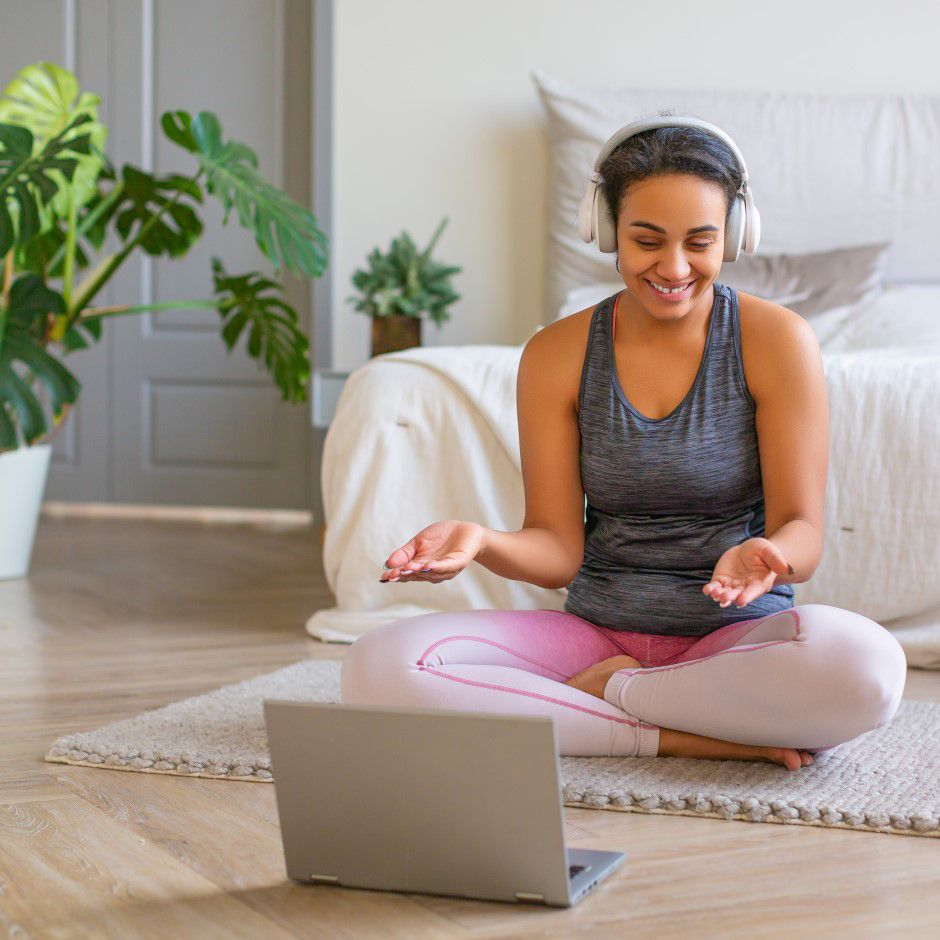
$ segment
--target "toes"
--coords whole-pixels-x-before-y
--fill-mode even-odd
[[[794,749],[786,748],[781,748],[775,750],[781,762],[789,771],[795,771],[800,769],[804,765],[799,752]]]

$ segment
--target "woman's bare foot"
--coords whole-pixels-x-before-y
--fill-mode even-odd
[[[573,676],[564,683],[603,699],[606,685],[612,674],[618,670],[632,668],[642,668],[638,660],[626,655],[618,655],[601,661],[592,665]]]
[[[771,762],[785,766],[789,771],[794,771],[813,762],[813,757],[808,752],[791,748],[748,745],[725,741],[678,730],[661,728],[657,756],[669,756],[708,759],[752,760]]]

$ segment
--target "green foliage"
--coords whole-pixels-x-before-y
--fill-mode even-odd
[[[256,273],[229,275],[218,258],[212,258],[215,298],[94,308],[89,305],[128,256],[138,248],[149,255],[173,259],[184,256],[200,237],[204,227],[197,211],[208,192],[222,203],[226,225],[232,209],[279,274],[288,270],[298,277],[321,277],[327,265],[327,240],[312,214],[258,173],[256,153],[238,141],[224,141],[218,117],[201,111],[194,120],[186,111],[164,112],[160,122],[167,137],[198,162],[194,176],[172,173],[159,177],[126,163],[118,173],[104,151],[108,130],[98,120],[99,96],[80,92],[75,76],[51,62],[39,62],[21,69],[0,98],[0,451],[36,442],[49,430],[47,410],[58,423],[80,394],[80,383],[57,359],[101,339],[104,318],[167,308],[217,307],[223,320],[222,337],[230,351],[244,333],[246,353],[266,366],[287,402],[305,401],[310,372],[309,343],[295,310],[282,299],[283,284]],[[119,245],[116,252],[101,254],[110,234]],[[60,292],[46,286],[49,278],[62,279]]]
[[[66,187],[64,178],[57,178],[57,170],[48,173],[57,183],[58,191],[51,204],[51,211],[43,221],[42,230],[47,229],[54,217],[67,218],[70,200],[75,206],[85,205],[97,192],[97,178],[108,158],[103,153],[109,130],[98,121],[99,96],[86,91],[80,94],[76,77],[55,63],[41,62],[24,67],[4,90],[4,96],[0,101],[0,121],[28,129],[32,134],[34,152],[43,150],[49,141],[59,136],[68,145],[76,164]],[[76,147],[71,143],[77,135],[88,138],[87,149]]]
[[[28,274],[16,279],[10,291],[8,310],[0,312],[0,449],[13,449],[23,443],[32,444],[47,432],[47,422],[44,409],[33,389],[35,383],[43,386],[49,397],[54,420],[58,423],[68,407],[77,400],[81,386],[71,372],[45,351],[40,341],[49,312],[61,312],[65,305],[61,295],[46,288],[40,276]]]
[[[196,155],[207,176],[207,191],[221,201],[225,211],[224,220],[226,224],[232,205],[236,208],[242,227],[253,230],[260,249],[274,264],[277,271],[283,265],[295,273],[309,277],[319,277],[325,272],[327,241],[311,213],[265,180],[257,171],[257,157],[251,149],[238,142],[223,143],[221,126],[215,114],[202,111],[193,122],[185,111],[166,112],[161,119],[161,125],[169,138]]]
[[[431,253],[448,221],[446,216],[439,225],[426,249],[419,253],[411,237],[404,231],[391,242],[388,252],[383,254],[376,248],[367,256],[368,268],[355,270],[351,281],[360,293],[347,298],[357,311],[381,317],[397,314],[417,317],[426,313],[438,326],[450,318],[444,309],[460,297],[451,287],[450,278],[463,269],[432,260]]]
[[[279,285],[257,274],[228,276],[220,259],[214,256],[212,261],[216,294],[220,295],[217,306],[224,322],[222,337],[228,349],[232,349],[244,331],[248,329],[247,354],[264,363],[274,377],[284,400],[292,402],[304,402],[310,375],[309,343],[304,333],[299,329],[297,313],[279,297],[262,291],[278,290]]]
[[[113,217],[118,200],[113,193],[107,193],[96,183],[95,190],[85,204],[75,207],[76,225],[74,230],[73,263],[79,271],[93,264],[96,252],[100,251],[106,239],[109,225]],[[50,217],[48,226],[41,233],[17,247],[17,268],[54,278],[65,277],[65,261],[68,248],[69,227],[68,216],[64,219],[58,217],[53,213]],[[99,173],[99,181],[112,182],[116,179],[113,167],[107,161]]]
[[[197,183],[185,176],[174,174],[159,178],[126,164],[122,172],[124,185],[123,199],[116,211],[116,227],[123,241],[131,239],[140,232],[139,247],[151,256],[181,257],[197,241],[203,230],[202,222],[191,207],[178,200],[184,194],[200,204],[203,200],[203,194]]]
[[[72,124],[57,136],[49,140],[38,154],[33,155],[34,138],[28,128],[6,123],[0,124],[0,255],[5,255],[16,242],[24,242],[43,231],[41,209],[49,204],[71,180],[79,161],[69,153],[88,153],[89,135],[80,135],[66,139],[73,128],[90,120],[84,115],[79,115]]]

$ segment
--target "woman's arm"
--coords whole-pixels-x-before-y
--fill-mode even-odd
[[[583,317],[573,314],[537,332],[526,344],[520,361],[516,392],[522,474],[525,493],[525,514],[522,529],[513,533],[487,529],[485,545],[474,559],[500,576],[549,588],[562,588],[571,582],[582,562],[584,546],[584,495],[580,475],[580,439],[576,407],[581,361],[571,350],[584,348]]]
[[[818,565],[823,550],[823,532],[805,519],[791,519],[767,538],[779,549],[793,570],[791,574],[777,576],[774,584],[798,583],[808,581]]]
[[[548,529],[533,526],[510,532],[486,529],[484,546],[474,559],[496,574],[508,579],[524,581],[546,588],[558,588],[567,586],[573,578],[578,566],[572,567],[570,548],[557,533]]]
[[[828,469],[829,423],[827,388],[820,347],[812,328],[801,316],[783,307],[765,302],[768,306],[760,330],[753,333],[761,339],[750,347],[754,354],[748,384],[757,403],[756,422],[765,505],[765,537],[776,546],[793,569],[793,574],[778,576],[775,584],[805,582],[811,578],[821,558],[824,539],[824,504]]]

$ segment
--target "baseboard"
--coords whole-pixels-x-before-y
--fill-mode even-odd
[[[55,517],[132,519],[200,522],[210,524],[230,523],[293,526],[311,526],[313,521],[313,515],[310,511],[285,509],[260,509],[236,507],[205,507],[59,501],[47,501],[42,504],[41,512],[44,516]]]

